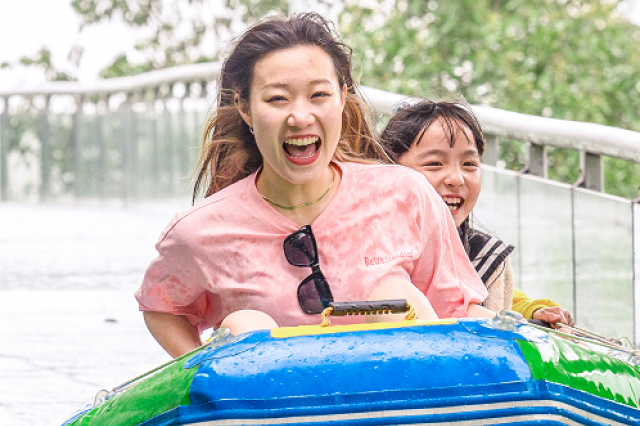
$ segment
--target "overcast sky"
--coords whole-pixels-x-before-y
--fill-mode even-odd
[[[14,62],[23,56],[35,56],[42,47],[46,46],[51,50],[53,63],[61,69],[67,65],[67,56],[74,44],[82,45],[85,49],[78,76],[81,81],[89,81],[97,78],[97,72],[112,61],[116,56],[133,45],[133,36],[124,26],[115,24],[95,26],[85,29],[81,36],[78,32],[79,20],[70,5],[71,0],[0,0],[0,62]],[[36,72],[19,73],[3,70],[0,73],[0,88],[31,85],[41,81],[42,77]]]

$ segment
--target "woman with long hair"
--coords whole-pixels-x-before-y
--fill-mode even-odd
[[[270,18],[251,27],[240,38],[221,69],[216,110],[207,124],[193,198],[201,192],[207,197],[174,218],[157,242],[158,256],[151,262],[136,297],[148,328],[161,345],[174,357],[201,345],[200,333],[209,327],[229,326],[234,334],[245,331],[244,323],[258,324],[264,328],[320,323],[318,315],[330,301],[353,301],[406,298],[415,308],[419,318],[490,316],[490,312],[478,306],[487,293],[464,252],[451,216],[424,177],[405,167],[385,164],[385,153],[373,138],[365,104],[360,101],[351,73],[351,52],[338,38],[330,23],[314,12],[286,18]]]

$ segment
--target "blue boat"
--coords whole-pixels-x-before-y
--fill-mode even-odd
[[[64,425],[199,425],[388,425],[392,424],[503,425],[640,425],[640,369],[637,350],[607,340],[577,336],[533,326],[504,311],[493,320],[452,319],[436,321],[407,320],[397,323],[303,326],[253,332],[234,337],[220,329],[215,332],[210,343],[132,382],[100,395],[97,401],[67,421]]]

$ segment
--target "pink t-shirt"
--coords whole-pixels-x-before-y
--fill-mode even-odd
[[[422,175],[408,168],[392,165],[365,165],[353,163],[336,163],[342,171],[342,179],[333,200],[311,225],[318,247],[320,268],[328,281],[335,301],[363,301],[386,278],[402,278],[411,281],[427,296],[439,317],[464,317],[469,303],[479,303],[486,298],[487,292],[463,249],[452,217],[441,199]],[[136,294],[140,309],[184,315],[201,330],[217,325],[229,314],[240,309],[262,310],[272,316],[280,326],[319,324],[319,315],[308,315],[301,310],[297,298],[297,287],[312,270],[290,265],[284,256],[283,240],[300,227],[283,216],[261,197],[256,188],[256,173],[216,193],[174,218],[162,234],[156,246],[159,256],[152,261]],[[353,317],[333,319],[331,323],[358,322]]]

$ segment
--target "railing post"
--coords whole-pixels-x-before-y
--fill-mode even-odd
[[[193,116],[193,120],[195,128],[196,142],[197,142],[196,147],[198,147],[200,143],[203,136],[204,129],[206,128],[206,123],[203,123],[199,116],[197,111],[194,108]],[[208,94],[207,91],[207,82],[202,80],[199,84],[200,89],[199,96],[200,99],[207,99]],[[197,150],[196,152],[196,160],[198,157]]]
[[[8,176],[8,159],[10,143],[9,142],[9,110],[8,112],[9,105],[6,97],[0,98],[2,105],[2,111],[0,114],[0,201],[6,201],[9,199],[8,192],[9,183]]]
[[[104,135],[103,120],[103,116],[108,115],[109,113],[109,95],[106,95],[105,99],[100,98],[96,99],[96,111],[95,124],[96,140],[98,151],[96,181],[96,185],[99,199],[104,199],[106,196],[105,186],[107,166],[107,153]]]
[[[179,124],[179,141],[178,141],[180,165],[179,167],[181,176],[179,178],[183,178],[188,175],[191,166],[189,163],[189,145],[188,141],[190,140],[191,136],[187,130],[187,114],[185,110],[185,101],[189,93],[190,86],[185,84],[185,90],[183,95],[180,99]]]
[[[640,328],[638,327],[638,323],[640,315],[640,224],[638,221],[640,218],[640,196],[631,203],[632,225],[632,243],[633,249],[632,262],[632,267],[634,307],[634,345],[640,344]]]
[[[125,93],[126,98],[122,106],[121,114],[122,134],[122,144],[121,148],[122,156],[121,171],[122,175],[121,188],[121,199],[126,206],[131,195],[130,186],[132,179],[131,173],[132,169],[131,147],[132,145],[132,130],[131,117],[132,109],[131,107],[132,97],[130,93]]]
[[[572,267],[572,283],[571,281],[572,289],[573,319],[577,322],[579,313],[577,299],[578,294],[577,289],[577,258],[576,254],[577,250],[576,234],[577,230],[576,223],[576,198],[577,196],[575,187],[571,187],[570,191],[571,201],[570,205],[571,215],[571,233]]]
[[[168,178],[166,189],[169,194],[174,194],[174,179],[175,175],[174,170],[174,154],[173,149],[174,141],[172,119],[173,118],[169,110],[170,99],[170,95],[172,92],[172,86],[170,86],[168,91],[163,100],[164,104],[163,118],[164,122],[164,138],[163,145],[166,150],[165,154],[166,156],[165,160],[166,174]]]
[[[51,137],[49,118],[49,112],[50,96],[46,95],[45,98],[45,103],[40,115],[40,130],[39,135],[41,150],[41,164],[40,176],[41,178],[39,194],[41,201],[45,201],[49,196],[50,190],[51,154]]]
[[[499,139],[498,135],[485,135],[485,145],[484,152],[482,156],[482,163],[493,166],[496,166],[500,158]]]
[[[577,186],[599,192],[604,192],[604,184],[603,161],[601,155],[582,151],[580,152],[582,171],[581,176]]]
[[[140,168],[139,149],[139,124],[137,119],[138,117],[134,107],[134,103],[140,101],[140,91],[136,91],[129,94],[129,121],[130,143],[130,180],[129,185],[131,189],[131,192],[130,196],[136,200],[139,196],[139,172]]]
[[[151,130],[150,141],[152,147],[151,168],[151,174],[153,178],[153,185],[152,187],[153,195],[156,196],[162,195],[160,189],[162,185],[161,162],[160,148],[162,145],[160,142],[160,132],[158,131],[159,121],[158,103],[159,97],[159,87],[154,87],[151,92],[151,98],[149,111],[151,119],[150,126]]]
[[[71,146],[73,150],[74,177],[73,184],[73,189],[76,200],[80,199],[80,167],[81,161],[80,142],[80,126],[83,103],[83,96],[76,96],[75,98],[76,110],[72,116],[71,142]]]
[[[527,164],[522,172],[529,174],[540,177],[547,178],[547,163],[545,149],[545,145],[542,145],[531,142],[529,143]]]

